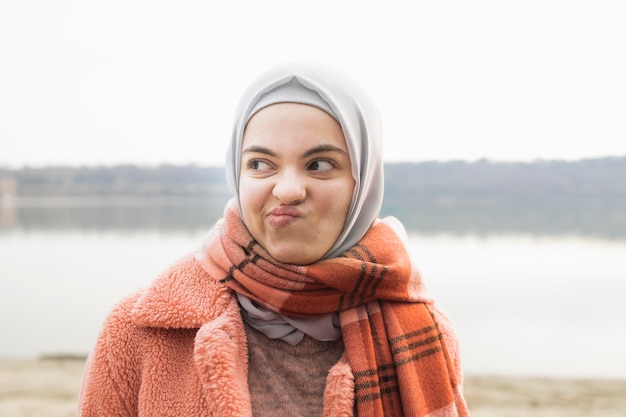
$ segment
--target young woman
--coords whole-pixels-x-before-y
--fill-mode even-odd
[[[429,297],[418,272],[413,268],[406,246],[406,233],[396,218],[378,219],[383,193],[380,123],[377,112],[366,95],[348,79],[318,68],[286,66],[265,73],[245,92],[238,107],[226,164],[227,178],[235,196],[199,250],[175,263],[148,287],[124,299],[110,314],[86,366],[80,408],[84,416],[467,416],[457,343],[450,323]]]

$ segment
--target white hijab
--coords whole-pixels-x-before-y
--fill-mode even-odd
[[[350,78],[324,68],[306,64],[291,64],[277,67],[265,73],[250,85],[241,98],[236,111],[233,132],[226,158],[226,179],[239,204],[238,188],[243,137],[246,125],[255,112],[266,106],[282,102],[292,102],[313,105],[325,111],[337,120],[341,127],[347,143],[355,186],[347,218],[342,232],[335,243],[323,258],[336,257],[356,244],[365,234],[379,214],[382,203],[384,186],[382,154],[382,134],[380,118],[377,110],[365,92],[353,82]]]

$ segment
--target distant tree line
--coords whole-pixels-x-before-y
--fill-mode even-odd
[[[488,231],[503,233],[518,232],[582,235],[626,239],[626,157],[616,157],[573,161],[537,161],[529,163],[498,163],[482,160],[470,163],[461,161],[408,163],[389,165],[386,170],[386,187],[383,214],[399,216],[407,226],[433,232],[444,230],[466,233],[480,233]]]
[[[626,208],[626,157],[614,157],[573,161],[547,161],[499,163],[482,160],[470,163],[461,161],[408,163],[389,165],[386,170],[386,201],[390,204],[441,205],[486,206],[550,206],[603,207]]]
[[[507,163],[484,160],[473,162],[454,161],[445,162],[390,163],[385,166],[385,205],[391,209],[412,206],[543,206],[612,207],[626,209],[626,156],[572,161],[537,161],[528,163],[516,162]],[[14,179],[17,196],[205,196],[218,194],[223,197],[228,194],[223,167],[162,165],[154,167],[119,165],[96,167],[55,167],[11,169],[0,169],[0,179]]]
[[[55,167],[33,168],[26,167],[18,170],[0,169],[0,178],[15,178],[17,196],[180,196],[222,194],[227,192],[223,168],[214,167],[163,165],[152,167],[144,167],[132,165],[118,165],[114,166],[80,167]]]

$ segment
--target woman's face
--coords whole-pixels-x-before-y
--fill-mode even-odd
[[[239,196],[244,223],[256,241],[268,251],[273,258],[285,263],[304,265],[317,261],[330,249],[342,231],[351,201],[355,182],[352,176],[349,154],[341,127],[333,118],[323,111],[313,106],[291,103],[280,103],[266,107],[255,114],[248,123],[243,137],[239,189]]]

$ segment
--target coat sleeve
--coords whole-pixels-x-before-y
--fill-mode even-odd
[[[130,311],[139,294],[125,299],[113,309],[105,321],[95,347],[88,357],[84,371],[79,400],[79,416],[86,417],[102,417],[106,416],[125,417],[136,417],[140,382],[140,367],[141,359],[138,354],[137,344],[140,339],[138,333],[143,331],[132,322],[130,315]]]

